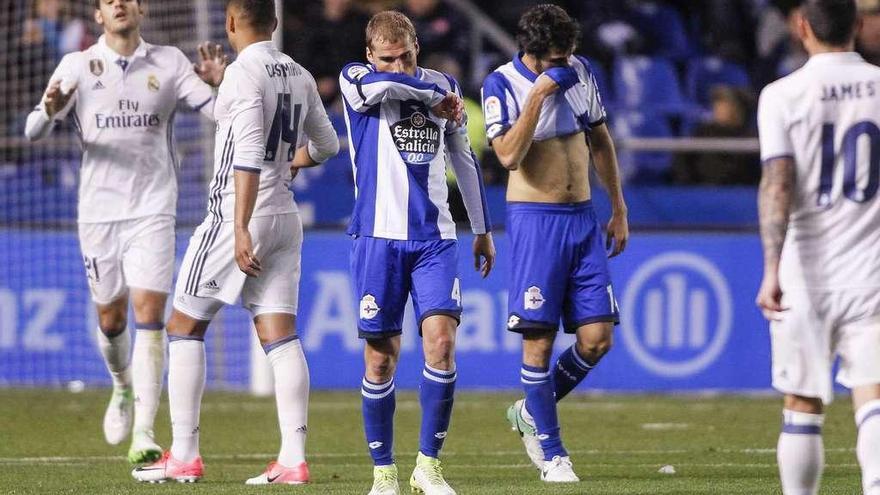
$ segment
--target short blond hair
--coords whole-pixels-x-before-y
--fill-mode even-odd
[[[402,13],[397,11],[383,11],[374,15],[367,24],[366,31],[366,44],[368,48],[372,48],[372,44],[374,40],[384,40],[390,42],[397,42],[407,38],[413,42],[417,42],[416,32],[414,26],[408,17]]]

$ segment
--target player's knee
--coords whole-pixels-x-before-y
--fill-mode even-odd
[[[396,370],[397,358],[392,352],[383,352],[378,349],[372,348],[368,346],[365,355],[365,370],[367,378],[373,381],[383,382],[392,378]]]
[[[384,382],[392,378],[396,369],[396,361],[392,356],[386,355],[375,356],[366,363],[366,372],[368,379],[380,382]]]
[[[426,357],[431,357],[430,361],[450,361],[454,352],[455,340],[454,335],[447,333],[440,333],[427,337],[423,337]]]
[[[162,298],[161,302],[156,300],[153,298],[133,298],[132,302],[133,310],[137,320],[146,323],[153,323],[161,321],[163,316],[165,304],[164,298]]]
[[[800,412],[811,414],[823,414],[823,404],[821,399],[787,394],[784,399],[784,408],[791,411]]]
[[[127,325],[127,318],[125,312],[113,307],[109,308],[103,308],[98,310],[98,321],[100,329],[107,337],[112,337],[121,333],[124,331]]]
[[[582,341],[579,340],[576,344],[576,350],[581,358],[582,358],[589,364],[594,365],[599,362],[604,355],[608,353],[612,346],[612,342],[610,338],[603,338],[598,340]]]

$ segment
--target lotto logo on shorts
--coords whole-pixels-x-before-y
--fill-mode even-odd
[[[524,305],[525,309],[530,310],[536,310],[540,309],[543,305],[545,301],[540,288],[536,286],[530,286],[527,290],[524,295]]]
[[[360,304],[360,318],[369,320],[375,317],[380,310],[379,306],[377,305],[375,297],[373,295],[367,294],[361,299]]]

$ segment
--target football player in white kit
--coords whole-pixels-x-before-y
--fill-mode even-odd
[[[243,306],[252,313],[256,330],[273,369],[281,439],[280,453],[262,474],[248,480],[247,484],[296,484],[309,482],[309,471],[304,457],[309,389],[308,367],[295,328],[303,225],[288,187],[292,170],[317,165],[337,154],[339,141],[322,105],[312,74],[274,47],[270,38],[277,25],[273,0],[230,0],[227,5],[226,31],[231,45],[239,55],[228,68],[218,93],[215,114],[217,124],[214,177],[209,189],[208,215],[192,236],[177,279],[173,302],[174,310],[168,324],[169,346],[169,396],[173,441],[171,448],[156,464],[135,469],[132,473],[136,480],[153,482],[169,480],[192,482],[203,477],[203,465],[199,452],[199,414],[206,373],[204,335],[211,320],[222,307],[241,298]]]
[[[824,463],[822,435],[823,407],[833,399],[832,364],[839,357],[836,381],[851,390],[858,436],[856,449],[865,495],[880,495],[880,200],[877,196],[880,179],[880,69],[865,62],[854,50],[853,40],[858,24],[855,0],[806,0],[797,28],[811,59],[799,70],[767,86],[761,94],[758,115],[763,172],[759,195],[760,226],[764,255],[764,277],[756,301],[771,325],[773,386],[785,395],[782,431],[778,440],[777,456],[784,495],[809,495],[817,493]]]
[[[221,82],[227,61],[219,47],[200,45],[200,62],[195,68],[178,48],[146,44],[139,34],[144,12],[138,0],[95,0],[95,20],[105,31],[96,44],[86,50],[66,55],[54,72],[41,102],[27,119],[26,136],[32,141],[47,137],[58,122],[71,113],[82,142],[83,154],[79,191],[78,224],[79,238],[91,294],[97,309],[99,324],[96,341],[113,380],[113,394],[103,421],[104,436],[110,445],[122,442],[134,428],[128,458],[133,464],[157,459],[162,451],[153,439],[153,425],[161,393],[164,370],[165,340],[163,323],[166,299],[173,279],[178,166],[173,147],[173,117],[179,101],[212,118],[213,88]],[[129,298],[134,311],[137,334],[132,355],[130,334],[126,331]]]

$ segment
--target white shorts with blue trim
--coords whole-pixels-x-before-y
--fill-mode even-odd
[[[800,288],[787,288],[784,293],[782,304],[789,309],[781,314],[782,319],[771,323],[773,387],[783,393],[820,399],[828,405],[833,399],[832,371],[836,358],[840,360],[835,381],[848,388],[880,383],[880,289],[855,289],[828,291],[810,291]]]
[[[210,217],[198,227],[191,238],[178,275],[173,303],[175,309],[197,320],[210,321],[224,305],[236,303],[240,296],[243,307],[255,315],[267,313],[286,313],[295,315],[297,311],[299,282],[301,270],[302,224],[298,213],[288,213],[253,218],[249,226],[254,248],[254,254],[260,262],[262,269],[258,277],[249,277],[240,270],[235,259],[235,239],[233,222],[213,222]]]
[[[91,297],[96,304],[105,305],[118,299],[127,292],[127,288],[138,288],[167,294],[171,290],[175,257],[175,217],[170,215],[157,215],[127,220],[99,223],[79,223],[78,234]]]

